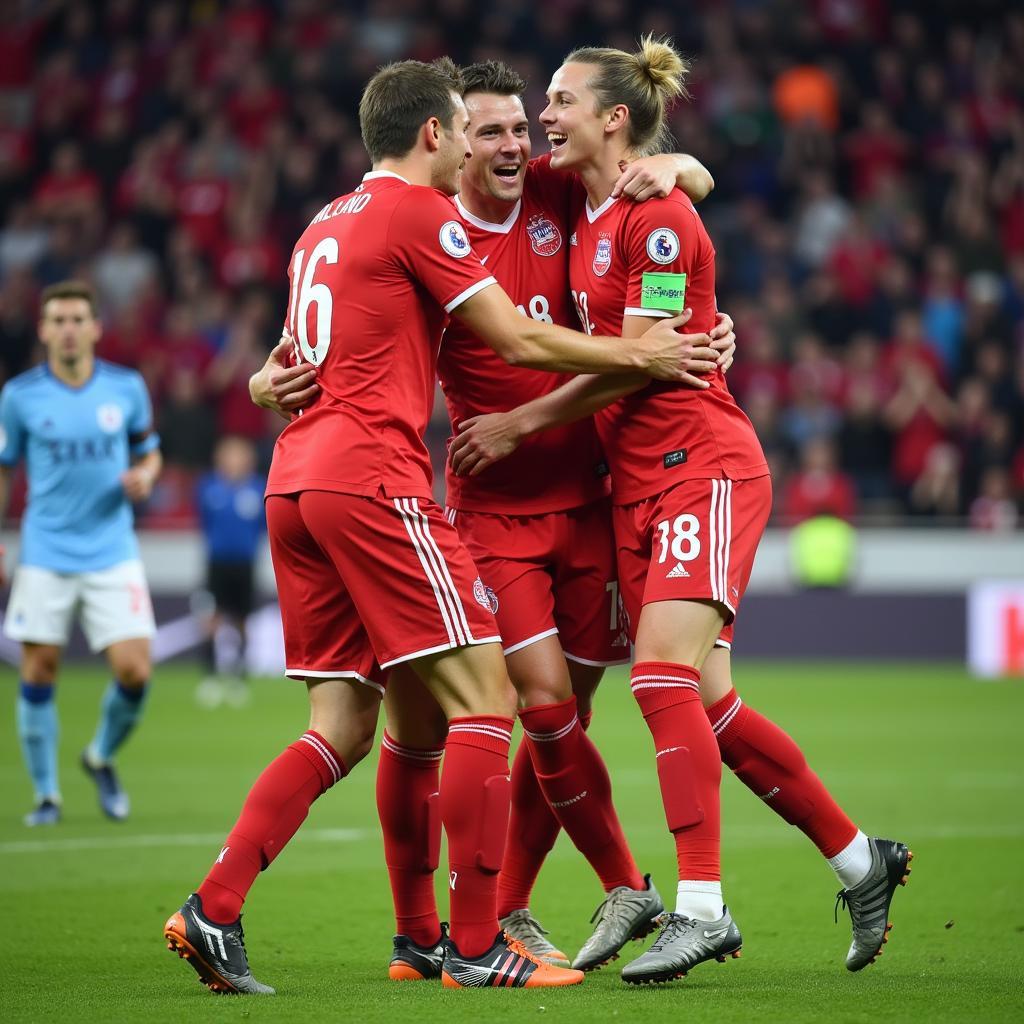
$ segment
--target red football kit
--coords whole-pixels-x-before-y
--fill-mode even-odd
[[[467,551],[431,497],[431,467],[422,436],[430,415],[439,342],[448,312],[495,280],[473,254],[464,228],[447,196],[387,172],[373,172],[355,191],[324,206],[297,241],[289,266],[290,292],[287,321],[303,358],[317,366],[320,392],[314,403],[287,425],[276,443],[267,489],[268,527],[284,623],[287,674],[302,677],[349,676],[380,686],[377,668],[443,649],[499,640],[490,598]]]
[[[770,510],[768,467],[752,426],[729,392],[723,374],[716,370],[706,391],[655,381],[598,413],[594,420],[611,470],[620,583],[627,613],[634,631],[642,605],[657,600],[708,598],[720,602],[734,615],[751,570],[754,554]],[[591,210],[581,187],[574,196],[578,211],[570,241],[570,280],[577,311],[587,333],[620,335],[624,315],[668,317],[688,306],[694,310],[686,331],[711,331],[716,319],[714,248],[690,200],[680,191],[641,204],[609,198],[597,211]],[[728,644],[732,631],[731,617],[721,639]]]
[[[497,617],[507,654],[557,632],[568,658],[590,664],[612,664],[628,660],[628,645],[618,624],[615,564],[607,499],[607,472],[591,418],[527,438],[513,454],[474,477],[458,477],[448,468],[446,504],[455,515],[450,517],[497,599]],[[472,214],[456,199],[474,251],[525,316],[574,328],[578,327],[568,289],[567,224],[574,177],[550,170],[548,155],[529,163],[522,197],[502,224],[489,223]],[[557,389],[569,376],[510,366],[456,319],[445,330],[437,369],[453,425],[479,414],[508,410]]]

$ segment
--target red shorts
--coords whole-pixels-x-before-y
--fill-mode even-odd
[[[382,669],[406,660],[467,645],[500,641],[490,593],[481,581],[473,561],[438,506],[429,499],[370,497],[323,491],[308,491],[293,495],[271,495],[266,502],[268,531],[283,621],[287,675],[295,677],[356,678],[383,691]]]
[[[724,606],[728,618],[717,645],[731,647],[736,612],[750,576],[756,551],[771,511],[772,493],[769,475],[747,480],[697,479],[684,481],[661,493],[632,504],[615,506],[613,510],[620,587],[633,638],[643,605],[666,600],[710,599]]]
[[[446,513],[471,553],[483,577],[498,597],[496,615],[506,655],[547,637],[557,634],[567,659],[599,667],[629,661],[629,641],[621,622],[609,502],[602,500],[575,509],[545,514],[514,516],[449,509]]]

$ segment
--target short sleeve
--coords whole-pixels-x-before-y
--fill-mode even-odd
[[[159,448],[159,437],[154,430],[152,408],[147,389],[141,376],[134,373],[131,378],[131,410],[128,423],[128,436],[132,455],[137,457]]]
[[[479,291],[497,282],[473,252],[465,227],[453,204],[436,191],[428,189],[414,189],[397,207],[390,229],[389,244],[401,264],[438,302],[448,314]]]
[[[0,392],[0,465],[14,466],[24,455],[26,432],[18,408],[15,390],[8,384]]]
[[[681,312],[685,305],[686,285],[692,275],[696,240],[696,215],[689,200],[680,194],[678,198],[654,199],[638,204],[628,222],[625,244],[629,268],[624,315],[651,317],[669,317]]]

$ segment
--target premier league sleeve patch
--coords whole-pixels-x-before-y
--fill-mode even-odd
[[[439,240],[442,248],[449,255],[455,258],[463,258],[471,253],[471,247],[464,227],[460,222],[452,220],[444,223],[439,231]]]
[[[646,246],[647,253],[652,261],[664,265],[673,262],[680,253],[680,243],[677,233],[668,227],[654,229],[648,236]]]

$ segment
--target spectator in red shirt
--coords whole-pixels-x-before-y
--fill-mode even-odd
[[[50,171],[38,182],[33,198],[39,213],[50,220],[74,220],[80,223],[97,220],[100,215],[99,205],[101,197],[100,183],[94,174],[83,166],[81,151],[75,142],[64,142],[56,149],[53,156]]]
[[[794,524],[817,515],[829,515],[848,520],[852,519],[856,511],[856,493],[852,480],[838,466],[835,446],[829,439],[819,437],[809,441],[800,451],[800,466],[790,477],[785,486],[781,512],[788,523]]]

